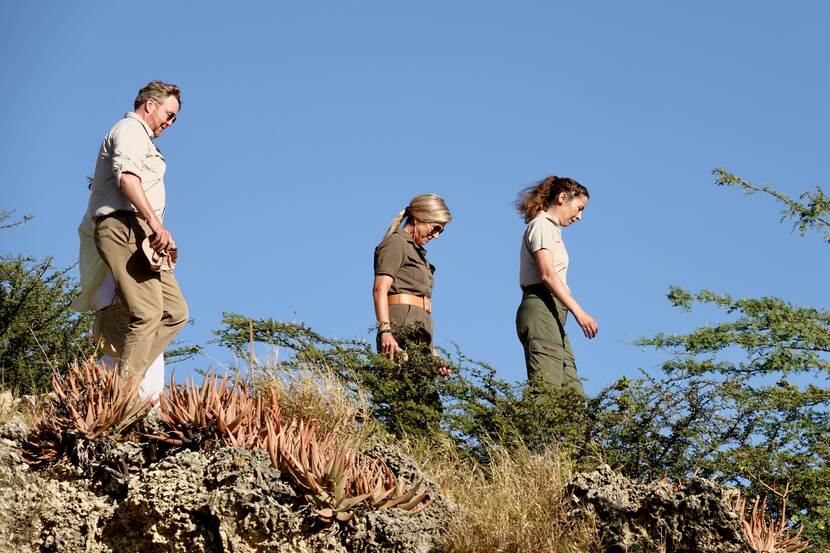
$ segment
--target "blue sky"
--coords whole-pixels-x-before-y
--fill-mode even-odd
[[[657,331],[685,331],[718,315],[709,310],[679,314],[664,301],[668,285],[711,289],[739,296],[777,295],[793,302],[827,307],[828,252],[817,236],[802,238],[778,221],[779,208],[770,200],[716,187],[709,171],[721,165],[757,184],[770,183],[791,195],[827,182],[830,10],[824,3],[722,2],[435,2],[221,3],[3,2],[0,24],[1,207],[36,215],[29,224],[0,234],[0,251],[53,256],[61,266],[77,260],[76,228],[87,202],[86,184],[102,136],[131,106],[137,90],[152,78],[175,82],[184,90],[179,120],[158,142],[167,159],[168,225],[182,250],[177,273],[195,322],[180,335],[191,342],[206,343],[224,311],[305,322],[326,335],[370,338],[372,254],[391,218],[417,193],[443,194],[455,217],[445,233],[428,247],[430,259],[437,266],[434,316],[438,343],[457,342],[470,356],[491,362],[506,380],[524,379],[525,371],[513,321],[519,300],[518,256],[523,224],[511,206],[519,189],[549,174],[576,177],[593,195],[583,220],[564,232],[570,255],[569,283],[576,298],[600,322],[599,338],[587,342],[571,320],[569,330],[586,391],[594,393],[621,375],[656,368],[665,356],[633,347],[630,341]],[[230,354],[214,346],[188,367],[220,367],[231,360]]]

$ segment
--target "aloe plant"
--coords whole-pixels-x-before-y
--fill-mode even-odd
[[[159,427],[155,432],[145,434],[149,439],[176,446],[187,446],[207,449],[221,445],[229,445],[241,447],[252,446],[256,441],[247,435],[253,431],[258,431],[259,425],[251,421],[255,408],[255,402],[243,381],[235,379],[229,383],[227,375],[219,379],[216,374],[205,375],[201,386],[197,387],[192,379],[182,385],[176,385],[172,375],[170,385],[160,396],[157,423]]]
[[[400,508],[414,513],[429,505],[432,499],[421,483],[411,487],[404,478],[397,478],[385,462],[362,458],[335,433],[318,431],[314,423],[297,418],[284,420],[276,385],[267,385],[252,391],[243,380],[208,374],[199,387],[193,380],[177,386],[172,377],[169,387],[162,393],[155,422],[143,425],[138,435],[151,459],[157,458],[162,445],[203,449],[227,446],[266,450],[272,463],[311,505],[311,511],[325,524],[349,521],[359,509]],[[32,464],[43,465],[71,457],[83,466],[92,467],[99,460],[99,469],[115,477],[123,488],[129,471],[123,459],[110,466],[104,461],[115,437],[122,439],[146,414],[152,402],[135,399],[139,383],[136,378],[122,380],[117,372],[105,370],[91,362],[71,367],[66,377],[53,376],[53,392],[38,416],[25,450],[26,460]]]
[[[396,507],[415,513],[429,505],[432,500],[427,489],[422,489],[422,483],[410,488],[404,478],[397,478],[384,462],[377,460],[371,461],[361,460],[353,450],[343,444],[335,444],[331,435],[318,437],[314,426],[301,421],[285,425],[280,433],[269,427],[265,445],[274,465],[303,493],[312,506],[312,511],[323,523],[344,522],[350,521],[358,508],[377,509]]]
[[[61,462],[68,456],[74,458],[80,465],[88,467],[109,447],[110,443],[99,439],[105,436],[110,438],[125,436],[146,414],[152,405],[151,399],[141,400],[136,397],[141,381],[136,377],[122,378],[117,371],[105,368],[91,361],[86,361],[81,364],[74,363],[70,365],[65,376],[53,372],[52,383],[53,389],[47,396],[36,417],[31,431],[23,445],[23,457],[26,462],[35,466]]]
[[[744,497],[738,497],[735,507],[740,516],[744,537],[749,544],[759,553],[769,552],[794,553],[803,553],[810,545],[810,541],[801,537],[802,527],[794,535],[790,536],[790,530],[786,522],[786,502],[787,490],[783,494],[779,494],[782,502],[780,517],[778,523],[774,520],[767,520],[766,511],[767,497],[760,500],[756,497],[748,521],[745,501]]]

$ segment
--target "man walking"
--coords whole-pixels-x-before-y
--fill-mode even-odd
[[[97,252],[113,276],[116,292],[130,316],[121,355],[120,368],[124,376],[143,376],[149,366],[164,350],[185,323],[188,316],[187,306],[172,271],[154,269],[141,246],[146,237],[158,257],[175,261],[176,246],[171,233],[163,224],[165,209],[165,160],[153,141],[175,122],[181,103],[179,87],[173,84],[152,81],[139,91],[134,103],[135,110],[116,123],[103,139],[98,156],[86,215],[94,225],[94,242]],[[91,290],[98,289],[105,273],[88,279]],[[95,261],[86,260],[82,241],[81,266],[95,267]],[[82,296],[89,291],[85,282]],[[94,256],[96,252],[86,252],[87,257]]]

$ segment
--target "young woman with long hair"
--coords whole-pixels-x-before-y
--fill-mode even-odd
[[[515,204],[517,211],[527,224],[522,240],[520,255],[520,283],[523,294],[516,316],[517,333],[524,349],[529,383],[559,388],[568,387],[580,393],[585,393],[576,371],[573,353],[565,329],[567,313],[572,313],[586,337],[592,340],[598,333],[598,324],[573,297],[567,284],[569,257],[562,238],[562,230],[580,220],[589,200],[588,189],[571,178],[551,176],[521,191]]]

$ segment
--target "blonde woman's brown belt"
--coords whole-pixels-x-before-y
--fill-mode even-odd
[[[432,309],[431,304],[431,299],[426,297],[407,294],[393,294],[387,296],[388,304],[390,305],[403,304],[416,306],[424,309],[427,313],[431,313]]]

